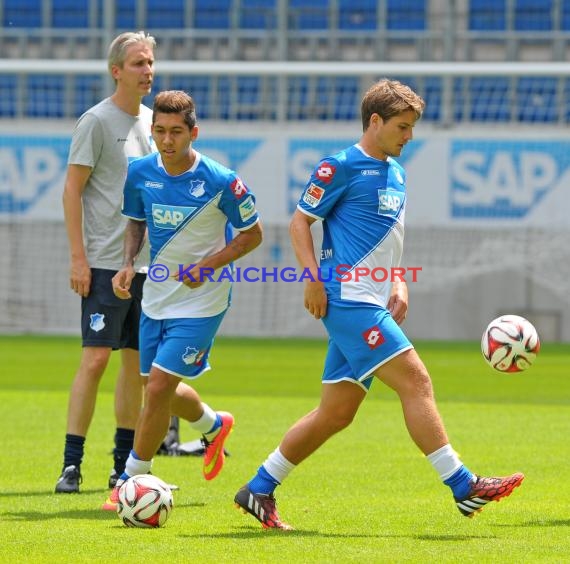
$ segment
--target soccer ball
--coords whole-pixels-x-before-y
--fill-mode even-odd
[[[173,499],[171,491],[167,484],[157,477],[149,474],[142,474],[131,477],[122,484],[119,490],[119,500],[117,506],[117,514],[124,524],[129,527],[154,528],[163,526],[166,522],[173,507]]]
[[[481,342],[481,349],[484,357],[490,366],[501,372],[520,372],[529,368],[533,363],[540,348],[540,342],[538,334],[534,326],[525,318],[515,315],[503,315],[492,321],[484,331]]]

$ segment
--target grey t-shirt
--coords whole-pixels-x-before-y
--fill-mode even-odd
[[[122,266],[124,230],[127,221],[121,214],[124,183],[126,178],[129,160],[148,154],[154,150],[151,132],[152,110],[142,104],[139,116],[133,116],[119,109],[110,98],[106,98],[83,114],[77,122],[72,137],[68,160],[68,164],[86,165],[92,168],[92,172],[86,185],[82,197],[84,242],[88,261],[90,267],[117,270]],[[146,244],[137,262],[137,269],[148,263],[148,248]]]

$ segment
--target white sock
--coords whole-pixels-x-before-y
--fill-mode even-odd
[[[141,474],[146,474],[151,471],[152,463],[152,459],[148,461],[136,459],[131,453],[127,460],[125,468],[125,473],[130,477]]]
[[[426,456],[436,471],[440,476],[441,480],[444,481],[449,478],[463,465],[457,454],[453,449],[450,444],[448,444]]]
[[[267,472],[281,484],[283,481],[296,466],[287,460],[282,454],[278,448],[273,452],[271,453],[263,464]]]
[[[190,426],[194,429],[204,434],[208,433],[211,430],[215,423],[217,418],[217,414],[211,407],[204,403],[202,403],[203,413],[201,417],[197,420],[193,422],[190,422]]]

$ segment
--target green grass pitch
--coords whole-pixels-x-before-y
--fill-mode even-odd
[[[0,459],[0,562],[261,562],[282,563],[459,562],[568,562],[570,550],[570,483],[567,478],[570,459],[570,346],[545,344],[533,368],[519,375],[501,375],[485,365],[477,343],[415,343],[432,376],[438,403],[452,443],[470,469],[483,475],[525,471],[526,481],[507,500],[490,504],[475,519],[466,519],[456,510],[450,493],[407,436],[397,396],[377,381],[351,427],[333,438],[311,458],[301,465],[276,492],[282,518],[297,528],[291,533],[264,531],[252,517],[240,514],[233,506],[233,494],[248,479],[294,421],[317,404],[326,343],[320,340],[258,340],[218,338],[212,356],[213,370],[195,382],[197,390],[215,408],[233,411],[237,424],[226,446],[231,454],[221,475],[210,483],[201,478],[201,459],[193,457],[157,457],[152,471],[165,480],[180,485],[172,515],[164,528],[154,530],[126,529],[115,515],[98,510],[107,493],[105,486],[112,459],[110,454],[114,429],[112,392],[118,357],[114,357],[101,385],[95,417],[87,439],[81,495],[53,495],[61,464],[68,392],[81,349],[77,338],[0,337],[1,378],[0,387],[1,454]],[[194,440],[198,436],[182,423],[182,441]]]

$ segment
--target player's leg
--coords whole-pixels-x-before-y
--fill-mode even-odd
[[[375,371],[375,375],[398,394],[402,406],[404,417],[409,434],[419,448],[426,456],[445,484],[451,488],[458,508],[463,515],[471,517],[490,501],[497,501],[507,496],[522,483],[525,475],[518,473],[504,477],[487,478],[474,475],[462,463],[450,444],[443,422],[436,405],[431,380],[423,363],[414,350],[408,350],[395,357]]]
[[[112,293],[110,282],[113,271],[92,269],[91,289],[89,295],[81,301],[82,354],[80,364],[71,387],[68,405],[67,433],[65,442],[63,471],[56,485],[55,493],[71,493],[78,492],[81,479],[80,467],[83,456],[85,438],[94,412],[99,383],[107,365],[112,349],[119,347],[122,321],[117,314],[117,310],[110,303],[107,298],[108,291]]]
[[[119,477],[124,471],[127,458],[133,447],[134,432],[142,406],[143,390],[143,383],[147,379],[140,376],[139,347],[139,330],[141,310],[142,290],[145,278],[144,274],[137,274],[134,278],[131,285],[131,299],[117,301],[116,297],[107,296],[109,301],[117,306],[117,316],[120,316],[120,334],[121,364],[115,387],[115,411],[116,427],[114,439],[113,460],[113,467],[110,474],[108,486],[113,489]]]
[[[68,403],[67,423],[65,440],[63,466],[62,471],[55,488],[55,493],[78,493],[81,480],[81,464],[83,459],[85,439],[94,413],[99,384],[111,354],[111,347],[83,347],[81,357],[80,364],[71,387]]]

